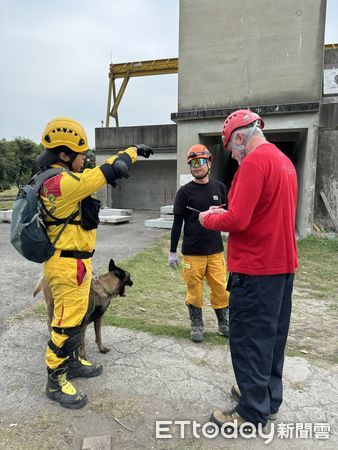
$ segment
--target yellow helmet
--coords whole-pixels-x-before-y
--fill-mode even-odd
[[[67,117],[56,117],[49,122],[45,128],[42,134],[41,142],[44,147],[48,149],[52,149],[59,146],[66,146],[75,152],[80,153],[87,151],[89,149],[87,137],[83,127],[79,122]]]

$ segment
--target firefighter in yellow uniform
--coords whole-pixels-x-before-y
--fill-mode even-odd
[[[207,230],[202,227],[199,222],[199,212],[213,208],[223,208],[227,202],[227,187],[219,181],[210,179],[209,176],[212,164],[212,156],[208,148],[201,144],[196,144],[187,151],[187,160],[193,180],[180,187],[175,197],[174,210],[174,220],[171,233],[170,253],[168,259],[168,264],[174,269],[179,268],[179,258],[177,250],[183,224],[184,222],[182,249],[182,267],[183,277],[186,287],[186,304],[188,308],[191,324],[191,338],[193,342],[202,342],[204,338],[204,325],[202,312],[203,304],[203,284],[205,278],[210,289],[210,303],[216,314],[218,323],[218,333],[223,336],[229,337],[229,312],[228,307],[229,293],[226,289],[226,268],[223,243],[220,232]]]
[[[54,254],[44,265],[44,275],[50,286],[54,301],[54,314],[51,337],[47,347],[46,358],[48,377],[46,392],[47,397],[58,402],[64,407],[74,409],[82,408],[87,402],[87,397],[76,389],[69,379],[80,377],[90,378],[100,375],[103,369],[101,364],[92,364],[78,356],[81,324],[87,311],[92,272],[91,261],[96,241],[96,230],[98,223],[98,201],[89,196],[107,184],[115,185],[116,180],[127,176],[131,165],[137,160],[137,156],[149,157],[153,152],[151,148],[143,144],[131,147],[107,159],[104,164],[93,169],[86,169],[81,173],[88,145],[86,133],[81,125],[74,120],[66,117],[58,117],[48,123],[42,135],[42,144],[46,150],[36,159],[40,170],[51,168],[63,168],[64,170],[45,181],[40,191],[40,197],[43,207],[43,213],[48,235],[56,250]]]

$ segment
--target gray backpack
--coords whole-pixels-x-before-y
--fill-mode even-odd
[[[13,207],[10,237],[11,242],[18,252],[27,259],[34,262],[41,263],[49,259],[55,252],[55,245],[68,223],[78,215],[79,211],[77,210],[68,217],[64,219],[58,219],[63,226],[56,237],[53,242],[49,240],[43,220],[41,212],[43,206],[39,196],[39,192],[41,187],[46,180],[66,170],[59,168],[52,168],[36,174],[29,183],[21,188],[16,199]]]

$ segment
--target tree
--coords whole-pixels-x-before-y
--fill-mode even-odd
[[[8,156],[9,142],[4,139],[1,139],[0,142],[0,190],[5,190],[10,188],[12,184],[9,173],[9,168],[10,164],[9,163]]]
[[[44,151],[43,145],[38,145],[29,139],[18,137],[11,141],[0,140],[0,190],[8,189],[14,185],[15,185],[19,188],[28,182],[33,175],[37,172],[36,161],[36,157]],[[96,157],[93,150],[89,149],[86,156],[83,169],[90,168],[94,168],[96,165]]]
[[[37,172],[36,163],[36,158],[41,151],[40,146],[28,139],[18,137],[13,140],[8,142],[8,178],[12,185],[15,184],[18,188],[27,183],[32,176]]]

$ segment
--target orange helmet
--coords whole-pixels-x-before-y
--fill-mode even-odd
[[[204,145],[200,144],[196,144],[189,149],[187,153],[187,163],[189,164],[193,159],[204,158],[210,160],[208,161],[212,161],[212,156],[208,149]]]
[[[262,130],[264,127],[264,123],[261,117],[253,111],[244,109],[239,110],[235,111],[228,116],[224,123],[222,131],[222,142],[225,149],[230,139],[232,133],[235,129],[248,126],[254,122],[258,121],[257,124]]]

